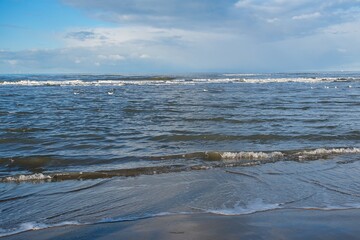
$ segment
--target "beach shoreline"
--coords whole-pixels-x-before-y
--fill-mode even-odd
[[[4,240],[31,239],[43,240],[48,239],[100,239],[104,240],[113,239],[225,239],[341,239],[359,239],[360,233],[360,228],[357,226],[360,219],[360,209],[334,210],[329,210],[279,209],[274,210],[244,215],[227,216],[203,213],[184,215],[174,215],[162,216],[132,221],[108,223],[101,223],[89,225],[56,227],[39,230],[34,230],[0,238]]]

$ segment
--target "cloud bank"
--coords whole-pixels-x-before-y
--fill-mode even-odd
[[[313,0],[271,0],[267,1],[257,0],[222,1],[210,0],[105,0],[101,1],[91,0],[61,0],[65,5],[83,12],[89,18],[96,19],[103,22],[105,26],[80,27],[75,24],[67,27],[64,31],[56,33],[57,40],[63,43],[63,48],[47,49],[38,48],[13,51],[4,49],[0,51],[0,71],[28,72],[32,70],[43,72],[117,72],[121,73],[221,71],[244,72],[255,72],[330,70],[360,70],[360,48],[358,44],[360,37],[358,27],[360,23],[360,0],[331,0],[327,1]]]

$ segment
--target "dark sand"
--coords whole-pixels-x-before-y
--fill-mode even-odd
[[[49,239],[63,240],[68,239],[102,239],[106,240],[125,239],[195,239],[199,240],[206,239],[318,239],[360,239],[360,210],[334,210],[330,211],[308,210],[278,210],[238,216],[223,216],[208,214],[178,215],[158,217],[126,222],[96,224],[81,226],[69,226],[52,228],[34,231],[30,231],[15,235],[1,238],[5,240],[25,239],[34,239],[38,240]]]

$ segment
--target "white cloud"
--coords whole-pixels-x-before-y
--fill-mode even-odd
[[[116,61],[124,60],[126,59],[125,57],[118,54],[104,55],[100,54],[102,55],[98,55],[98,58],[103,60],[107,60]]]
[[[112,26],[116,27],[72,27],[61,33],[56,33],[57,41],[63,43],[62,48],[48,50],[39,48],[33,51],[29,50],[14,52],[0,50],[0,71],[16,68],[32,71],[40,69],[55,71],[68,70],[72,72],[97,70],[106,72],[139,71],[166,71],[170,69],[190,71],[225,70],[232,69],[248,71],[274,71],[299,70],[343,65],[353,62],[359,63],[360,49],[359,45],[360,37],[360,15],[359,0],[267,0],[226,0],[222,1],[166,0],[61,0],[86,11],[88,16],[105,21],[102,26]]]
[[[145,24],[160,27],[172,27],[181,28],[185,26],[193,28],[196,25],[208,26],[213,24],[217,24],[219,20],[226,19],[226,11],[233,6],[235,0],[224,0],[220,1],[216,0],[162,0],[80,0],[59,0],[62,2],[70,6],[85,10],[91,16],[99,19],[116,23],[127,24],[129,23],[143,25]]]
[[[313,13],[305,14],[294,16],[291,18],[294,20],[306,20],[313,19],[321,17],[321,13],[319,12],[315,12]]]
[[[150,56],[146,54],[141,54],[139,57],[139,58],[144,59],[150,58]]]
[[[269,19],[267,19],[265,20],[269,23],[274,23],[280,21],[280,19],[278,18],[273,18]]]
[[[238,0],[240,1],[236,2],[234,6],[237,8],[247,8],[252,6],[252,4],[251,0]]]
[[[301,9],[303,5],[304,6],[308,5],[309,3],[313,3],[314,6],[314,1],[306,0],[291,0],[293,1],[285,0],[270,0],[266,1],[246,0],[240,0],[234,4],[235,8],[242,9],[250,10],[254,11],[258,14],[271,14],[273,15],[281,13],[285,13],[293,11],[297,9]]]
[[[172,45],[174,48],[178,45],[190,44],[194,42],[205,41],[211,39],[219,39],[228,37],[226,33],[206,32],[187,30],[172,28],[160,28],[141,26],[131,26],[133,27],[113,28],[103,28],[81,29],[73,30],[65,34],[63,40],[66,44],[67,47],[89,47],[112,46],[123,46],[127,44],[132,44],[137,45],[140,49],[143,45],[152,44]],[[92,36],[90,37],[83,37],[83,33],[86,32],[86,36]]]

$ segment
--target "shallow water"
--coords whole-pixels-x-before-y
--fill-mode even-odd
[[[248,214],[253,212],[281,208],[312,208],[327,209],[360,208],[360,183],[359,179],[360,133],[360,73],[309,73],[301,74],[214,74],[171,76],[65,75],[0,75],[0,236],[30,229],[69,224],[85,224],[103,221],[121,221],[167,214],[206,212],[217,214]]]

